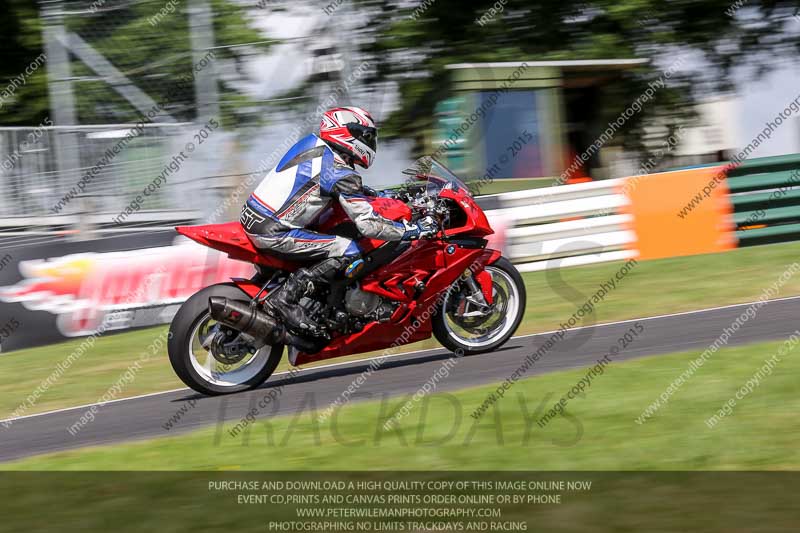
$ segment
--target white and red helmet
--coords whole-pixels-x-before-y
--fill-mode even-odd
[[[356,107],[340,107],[326,111],[323,115],[320,127],[320,137],[333,149],[338,152],[353,163],[368,169],[373,163],[377,149],[377,130],[373,118],[366,110]]]

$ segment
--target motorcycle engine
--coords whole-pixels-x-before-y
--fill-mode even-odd
[[[373,293],[366,292],[361,290],[359,284],[349,288],[346,293],[344,300],[345,308],[350,315],[357,317],[366,317],[378,320],[386,319],[391,316],[393,310],[391,306],[386,304],[383,298]]]

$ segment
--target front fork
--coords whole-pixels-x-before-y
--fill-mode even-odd
[[[475,291],[480,291],[484,299],[484,302],[488,305],[493,305],[493,281],[491,275],[484,269],[470,277],[472,283],[471,288]]]
[[[463,318],[484,316],[491,312],[492,308],[492,282],[491,275],[484,270],[477,273],[468,270],[461,276],[467,290],[462,303],[459,307],[459,315]]]
[[[485,316],[492,312],[494,296],[492,275],[486,270],[486,266],[493,264],[501,257],[501,252],[491,249],[484,249],[477,258],[473,256],[473,263],[463,271],[460,279],[464,285],[462,298],[457,307],[457,314],[463,317],[474,316]],[[470,311],[466,310],[471,307]]]

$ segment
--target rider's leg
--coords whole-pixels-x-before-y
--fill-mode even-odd
[[[267,302],[291,329],[319,336],[324,334],[324,330],[309,317],[305,310],[299,304],[302,297],[313,291],[315,284],[331,282],[337,274],[360,257],[360,250],[355,242],[340,236],[326,235],[303,229],[298,229],[270,237],[251,236],[254,244],[265,251],[275,253],[290,260],[301,261],[319,261],[311,267],[301,269],[291,274],[285,283],[268,297]]]

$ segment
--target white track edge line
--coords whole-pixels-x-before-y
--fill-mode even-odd
[[[0,424],[7,423],[30,418],[88,408],[95,406],[102,407],[110,404],[162,395],[184,391],[193,391],[188,387],[156,392],[111,400],[104,402],[98,402],[71,407],[62,408],[54,410],[31,414],[9,419],[0,420]],[[371,361],[379,359],[396,357],[434,351],[442,350],[442,347],[400,353],[357,360],[340,362],[303,368],[297,367],[300,370],[279,372],[271,375],[269,379],[280,376],[296,374],[303,372]]]
[[[168,394],[176,392],[193,390],[188,387],[184,388],[168,390],[111,400],[103,403],[94,403],[64,408],[8,419],[0,420],[0,424],[37,417],[97,406],[101,407],[110,404]],[[640,321],[652,320],[714,311],[752,305],[760,302],[756,301],[701,309],[653,316],[629,319],[586,326],[578,326],[568,330],[572,331],[593,328],[610,326]],[[295,373],[356,364],[372,361],[416,354],[433,351],[438,351],[444,348],[434,348],[355,360],[303,368]],[[547,331],[517,336],[513,337],[509,340],[533,337],[556,333],[561,330]],[[800,295],[767,300],[768,303],[800,299]],[[269,378],[292,374],[291,370],[274,374]]]

